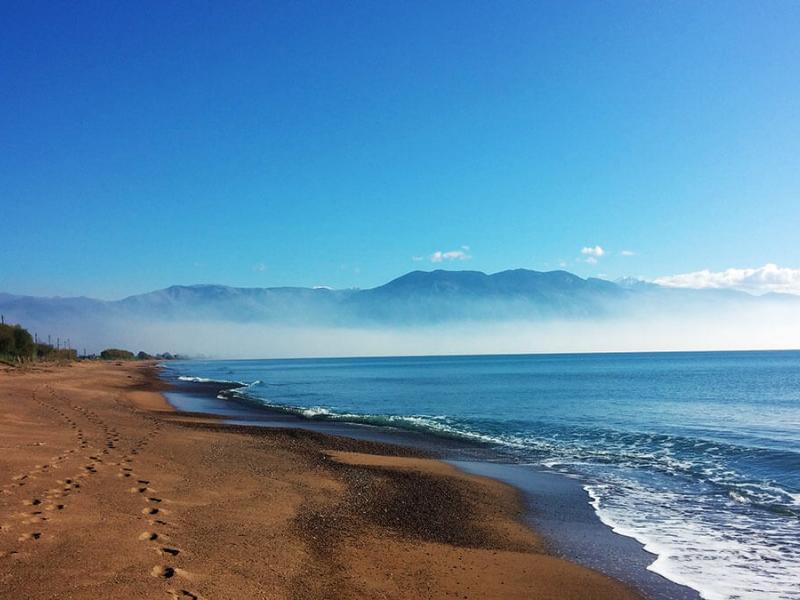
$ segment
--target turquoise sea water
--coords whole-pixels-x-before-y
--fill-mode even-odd
[[[314,419],[339,420],[425,431],[433,435],[477,440],[493,448],[504,460],[536,465],[581,478],[599,517],[618,532],[635,538],[655,555],[651,570],[699,591],[704,598],[800,598],[800,352],[717,352],[709,353],[667,353],[275,360],[172,362],[167,367],[183,379],[241,382],[235,396]]]

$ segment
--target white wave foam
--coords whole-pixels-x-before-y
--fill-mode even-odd
[[[186,382],[201,383],[209,383],[230,384],[234,384],[244,386],[250,385],[239,381],[235,381],[229,380],[208,378],[191,376],[179,376],[178,380]],[[259,381],[254,383],[260,383]]]
[[[762,600],[766,598],[785,600],[800,598],[794,574],[800,572],[800,528],[795,520],[775,518],[765,525],[763,514],[757,519],[726,511],[724,506],[711,506],[712,500],[702,500],[695,495],[689,498],[686,493],[665,491],[664,487],[650,488],[632,483],[627,477],[611,483],[592,483],[584,486],[598,517],[616,533],[634,538],[656,557],[648,569],[677,583],[696,589],[705,600]]]
[[[308,408],[299,410],[300,414],[308,418],[313,418],[325,415],[331,415],[332,413],[328,410],[324,408],[320,407],[312,407]]]

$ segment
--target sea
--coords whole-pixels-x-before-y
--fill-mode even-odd
[[[497,461],[564,475],[581,482],[587,503],[606,526],[618,534],[636,539],[650,555],[646,569],[695,590],[705,599],[800,599],[800,351],[757,352],[640,353],[243,360],[170,361],[165,369],[182,382],[226,382],[234,386],[221,396],[287,413],[312,422],[344,422],[407,431],[481,446]]]

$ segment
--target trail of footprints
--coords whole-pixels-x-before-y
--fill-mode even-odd
[[[25,530],[16,539],[22,545],[42,540],[44,525],[60,512],[67,509],[69,496],[80,491],[101,466],[118,466],[117,478],[135,484],[129,488],[130,493],[140,495],[146,506],[140,512],[150,527],[139,536],[140,541],[149,545],[165,562],[151,568],[150,575],[170,581],[187,576],[186,572],[172,563],[183,551],[171,544],[169,536],[162,532],[171,525],[163,519],[170,512],[163,508],[164,501],[150,485],[150,480],[136,475],[132,465],[136,456],[140,454],[160,431],[162,425],[156,418],[145,416],[154,426],[120,458],[119,462],[107,462],[113,452],[120,452],[121,436],[115,428],[108,426],[96,412],[79,405],[72,405],[60,398],[52,388],[45,386],[50,398],[61,402],[53,403],[41,399],[42,394],[34,393],[33,398],[43,409],[50,411],[65,421],[75,435],[75,446],[50,459],[47,464],[37,465],[29,472],[15,475],[10,482],[0,488],[0,494],[11,495],[30,485],[40,477],[65,467],[68,460],[78,458],[81,452],[87,451],[86,459],[75,474],[55,481],[55,486],[22,501],[24,510],[14,515]],[[78,415],[84,418],[103,439],[98,447],[93,447],[87,434],[81,426]],[[166,592],[172,599],[187,600],[200,600],[199,596],[185,589],[170,589]],[[0,522],[0,533],[5,534],[13,531],[13,525]],[[10,556],[19,554],[19,550],[14,549],[6,554]],[[66,406],[77,414],[71,414],[61,407]]]
[[[101,455],[106,455],[119,443],[120,435],[114,428],[108,427],[96,413],[80,406],[72,406],[65,402],[60,402],[83,416],[103,434],[105,447],[99,451],[85,457],[87,460],[73,476],[55,480],[55,487],[21,501],[26,510],[13,515],[26,530],[16,540],[21,543],[34,542],[43,537],[42,526],[52,519],[58,512],[67,509],[66,498],[71,494],[79,491],[86,479],[98,473],[98,466],[105,462]],[[58,405],[41,399],[41,395],[34,392],[33,398],[41,407],[54,413],[66,422],[76,436],[76,446],[51,458],[49,463],[35,466],[31,471],[13,476],[12,482],[3,486],[2,493],[8,496],[36,481],[42,475],[47,475],[66,466],[65,461],[76,456],[82,450],[93,450],[90,446],[89,439],[75,418]],[[12,531],[12,525],[2,524],[0,531],[7,532]],[[50,388],[45,388],[52,398],[56,400],[57,394]],[[18,550],[12,550],[8,554],[12,556],[18,554]]]
[[[81,484],[70,478],[64,481],[57,481],[61,488],[54,488],[39,497],[28,498],[21,501],[26,510],[12,515],[27,529],[17,537],[17,542],[27,542],[39,540],[42,536],[41,526],[52,518],[53,514],[66,508],[66,504],[62,499]],[[42,475],[47,475],[61,468],[63,464],[78,449],[69,449],[51,458],[49,463],[37,465],[30,471],[13,476],[11,483],[4,485],[1,490],[4,495],[11,495],[15,492],[33,483]],[[80,446],[80,432],[76,421],[61,409],[49,403],[42,400],[34,393],[33,398],[44,408],[55,413],[67,422],[71,429],[76,430],[78,441]],[[11,532],[14,528],[8,524],[3,524],[0,528],[3,532]],[[18,554],[18,550],[14,549],[7,554],[12,556]]]
[[[170,512],[162,506],[167,502],[157,494],[156,490],[150,487],[151,480],[137,476],[133,468],[134,456],[144,450],[149,442],[160,430],[161,425],[156,422],[154,429],[135,445],[128,456],[123,456],[117,477],[136,484],[129,488],[130,493],[140,495],[145,505],[141,512],[149,527],[138,536],[138,540],[146,544],[156,553],[164,559],[164,563],[155,565],[150,571],[150,576],[170,581],[177,577],[186,577],[187,573],[173,564],[175,559],[182,554],[182,550],[171,544],[169,535],[164,533],[171,525],[165,518]],[[199,596],[185,589],[168,589],[167,593],[174,599],[187,600],[199,600]]]

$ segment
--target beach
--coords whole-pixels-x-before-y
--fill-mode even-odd
[[[416,450],[298,430],[226,426],[210,416],[177,413],[164,399],[155,364],[127,362],[44,366],[0,371],[0,595],[4,598],[96,598],[101,597],[260,598],[634,598],[636,594],[607,576],[549,555],[540,537],[522,523],[520,498],[513,488],[490,479],[467,475]]]

